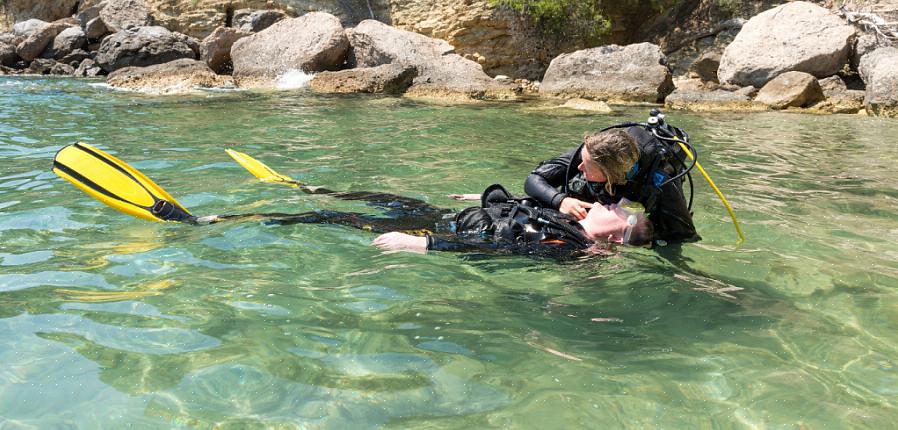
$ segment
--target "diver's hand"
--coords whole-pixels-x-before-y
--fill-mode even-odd
[[[414,236],[398,232],[390,232],[381,235],[374,239],[372,245],[384,250],[391,251],[405,251],[421,253],[426,253],[427,247],[427,237]]]
[[[481,196],[480,194],[449,194],[448,197],[454,199],[454,200],[465,201],[471,201],[480,200]]]
[[[585,219],[588,211],[594,205],[591,203],[585,202],[575,198],[569,197],[565,197],[562,201],[559,207],[559,211],[572,216],[579,220]]]

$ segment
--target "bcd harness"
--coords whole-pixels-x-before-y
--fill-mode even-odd
[[[567,244],[577,248],[587,248],[592,242],[584,233],[575,219],[556,210],[538,207],[528,198],[514,198],[501,185],[493,184],[485,190],[481,199],[481,207],[466,208],[455,217],[455,233],[460,236],[477,235],[485,239],[491,239],[498,244],[536,245],[541,244],[562,245]]]

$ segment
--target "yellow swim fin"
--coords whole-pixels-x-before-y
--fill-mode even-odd
[[[310,186],[287,176],[279,173],[263,163],[244,153],[231,149],[224,150],[239,164],[261,181],[264,182],[278,183],[297,188],[306,193],[317,194],[331,193],[332,192],[321,187]]]
[[[163,189],[139,171],[113,156],[93,146],[80,142],[62,148],[54,157],[53,172],[67,180],[87,194],[107,205],[122,212],[136,217],[153,221],[164,221],[193,223],[197,220],[191,214]]]

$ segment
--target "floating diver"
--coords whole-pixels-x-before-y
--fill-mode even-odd
[[[383,210],[381,215],[323,210],[294,214],[273,213],[261,214],[194,216],[163,189],[143,174],[119,159],[91,145],[78,143],[60,149],[54,160],[53,172],[67,180],[86,193],[109,206],[130,215],[147,220],[200,224],[239,220],[263,220],[268,223],[285,224],[308,223],[343,225],[382,234],[372,243],[382,249],[418,251],[432,250],[475,251],[538,255],[569,256],[598,244],[618,243],[638,246],[651,243],[653,230],[651,223],[644,214],[630,211],[620,205],[594,205],[583,220],[579,220],[553,209],[539,208],[532,199],[515,199],[500,185],[489,186],[481,196],[481,205],[467,208],[459,212],[432,206],[420,200],[385,193],[369,192],[336,192],[320,187],[310,186],[278,173],[264,164],[245,154],[232,150],[227,151],[235,160],[260,180],[293,186],[306,193],[326,195],[345,200],[364,201]]]

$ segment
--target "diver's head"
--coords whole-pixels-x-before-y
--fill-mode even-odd
[[[610,243],[618,243],[639,246],[650,244],[653,238],[653,225],[643,213],[629,211],[615,204],[606,206],[594,204],[585,218],[579,222],[590,239],[600,241],[606,241]]]
[[[613,129],[591,134],[584,136],[584,144],[580,154],[582,160],[578,168],[590,182],[604,182],[606,191],[613,196],[613,186],[617,184],[624,184],[627,180],[627,174],[639,158],[639,150],[635,139],[622,129]]]

